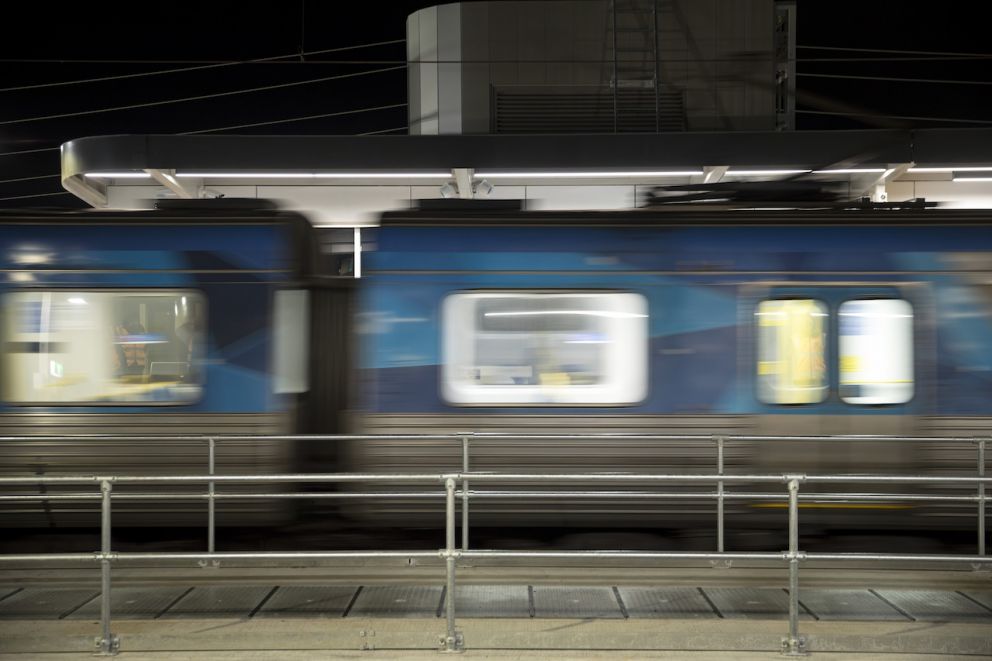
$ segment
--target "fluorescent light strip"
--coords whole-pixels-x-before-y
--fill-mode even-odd
[[[184,178],[242,179],[247,178],[268,179],[272,178],[289,179],[405,179],[409,178],[426,179],[446,179],[452,176],[450,172],[380,172],[360,173],[356,172],[324,173],[304,172],[300,173],[284,172],[189,172],[177,173],[175,177]]]
[[[569,172],[565,171],[555,172],[489,172],[483,171],[474,173],[475,178],[498,179],[502,178],[527,179],[538,179],[547,178],[562,179],[585,178],[618,178],[641,177],[680,177],[699,176],[703,175],[703,170],[686,170],[684,171],[606,171],[584,172]]]
[[[150,174],[142,172],[135,172],[132,171],[128,172],[107,172],[87,173],[83,176],[87,178],[146,178],[151,178]]]
[[[956,183],[973,182],[992,182],[992,177],[955,177],[951,180]]]
[[[727,171],[723,176],[769,176],[778,175],[801,174],[809,173],[812,171],[808,169],[783,169],[779,170],[737,170]]]
[[[881,173],[885,172],[885,168],[845,168],[839,169],[815,170],[811,172],[814,174],[849,174],[872,173]]]
[[[908,172],[913,173],[941,173],[964,172],[992,172],[992,167],[913,167],[908,169]]]

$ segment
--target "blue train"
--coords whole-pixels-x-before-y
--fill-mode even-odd
[[[352,281],[330,276],[318,234],[299,215],[223,201],[147,212],[6,213],[0,218],[3,357],[0,426],[8,436],[65,433],[416,433],[494,431],[525,434],[582,432],[828,435],[832,434],[987,435],[992,427],[992,233],[987,212],[941,209],[734,210],[685,207],[608,212],[528,212],[506,207],[450,207],[385,213],[364,261],[364,277]],[[481,444],[473,451],[473,470],[712,472],[714,449],[697,445],[617,438],[601,443],[524,438]],[[893,472],[974,471],[972,447],[918,443],[894,453],[891,445],[834,442],[734,445],[728,448],[728,471]],[[221,470],[420,470],[459,468],[461,459],[450,442],[381,440],[316,448],[246,442],[224,456]],[[561,525],[687,525],[713,508],[711,503],[556,501],[485,500],[473,512],[478,523]],[[5,444],[4,472],[155,470],[202,469],[202,450],[150,451],[136,441],[125,454],[94,446]],[[436,520],[435,504],[395,499],[350,512],[385,524]],[[869,527],[896,517],[936,511],[893,502],[857,516]],[[286,514],[240,500],[223,522],[259,521]],[[852,525],[852,510],[838,507],[816,512],[824,527]],[[156,521],[201,516],[202,503],[156,511]]]

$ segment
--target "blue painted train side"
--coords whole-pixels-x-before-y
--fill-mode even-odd
[[[358,429],[365,432],[445,432],[726,434],[978,436],[992,433],[992,236],[992,220],[985,212],[960,210],[722,211],[665,209],[622,212],[522,212],[412,211],[387,214],[375,235],[376,252],[366,257],[358,304],[361,377]],[[647,305],[646,389],[638,400],[607,405],[551,403],[538,398],[522,404],[452,401],[446,394],[446,334],[473,333],[471,320],[460,330],[445,321],[455,296],[530,292],[544,294],[626,292],[641,296]],[[840,306],[864,300],[898,301],[912,311],[911,331],[911,396],[878,405],[841,393]],[[484,446],[473,468],[480,470],[713,472],[713,449],[705,446],[612,439],[598,447],[566,440],[526,440]],[[799,471],[836,473],[974,471],[974,447],[919,443],[894,451],[890,445],[830,443],[737,444],[729,457],[730,471]],[[776,402],[760,395],[759,306],[780,300],[813,300],[825,321],[824,394],[814,402]],[[529,522],[541,525],[689,525],[710,509],[708,503],[620,503],[606,515],[595,503],[484,501],[472,515],[495,524]],[[447,456],[441,445],[424,442],[418,445],[395,443],[353,448],[350,461],[366,470],[425,469]],[[909,525],[901,517],[929,511],[926,526],[956,525],[954,515],[911,505],[881,512],[866,504],[866,516],[852,518],[850,509],[822,508],[808,522],[826,527]],[[372,515],[398,521],[430,513],[413,503],[381,503]],[[736,521],[759,525],[764,514],[739,503]],[[508,384],[530,367],[502,370]],[[553,373],[552,390],[564,381]]]
[[[304,217],[271,209],[239,209],[215,205],[205,208],[126,212],[5,212],[0,215],[0,295],[4,334],[0,434],[7,436],[44,436],[106,434],[121,437],[196,434],[270,434],[295,432],[298,425],[299,395],[278,392],[274,363],[277,324],[275,301],[280,290],[305,288],[313,249],[312,230]],[[156,441],[67,442],[7,442],[1,448],[3,473],[120,473],[203,472],[206,449],[199,444],[164,445]],[[219,455],[219,470],[255,472],[292,469],[295,457],[286,445],[245,442]],[[202,519],[197,503],[122,504],[117,512],[123,524],[168,525]],[[72,525],[91,520],[93,505],[56,504],[54,508],[24,508],[24,524]],[[230,506],[227,523],[272,521],[275,511],[264,504]],[[87,352],[100,357],[87,362]]]

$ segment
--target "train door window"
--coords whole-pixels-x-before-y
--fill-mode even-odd
[[[648,337],[647,302],[643,296],[632,293],[473,292],[452,294],[444,300],[442,394],[448,402],[464,405],[628,405],[643,400],[647,389],[647,351]]]
[[[847,300],[839,308],[839,382],[841,399],[848,404],[876,405],[905,403],[912,399],[914,390],[913,359],[913,309],[907,301],[900,299]]]
[[[823,302],[813,299],[762,300],[756,309],[758,338],[757,347],[757,395],[762,402],[773,404],[812,404],[824,401],[828,393],[828,379],[826,355],[827,309]]]
[[[201,295],[191,292],[159,291],[99,292],[73,291],[23,291],[3,296],[3,308],[8,311],[2,331],[4,355],[2,375],[4,400],[21,404],[121,403],[134,404],[184,404],[200,398],[203,377],[197,367],[202,349],[205,303]]]

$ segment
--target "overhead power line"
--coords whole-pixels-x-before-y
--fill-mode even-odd
[[[75,80],[0,88],[0,92],[20,91],[110,81],[196,71],[249,64],[266,63],[271,63],[301,56],[311,56],[397,43],[406,40],[392,40],[386,41],[299,53],[238,61],[229,61],[217,62],[194,66],[154,71]]]
[[[9,179],[4,180],[0,180],[0,184],[4,184],[27,181],[44,179],[60,177],[60,174],[50,174],[48,175],[42,175]]]
[[[10,156],[27,154],[58,150],[61,148],[59,147],[49,147],[45,148],[41,148],[28,150],[15,151],[9,152],[4,152],[0,153],[0,157],[6,156]]]
[[[401,66],[397,66],[305,80],[231,91],[180,98],[163,100],[129,105],[50,115],[0,121],[0,125],[8,125],[98,114],[112,112],[165,105],[237,95],[293,87],[362,76],[397,70],[406,68]]]
[[[913,116],[904,116],[888,115],[867,113],[802,110],[797,110],[794,112],[801,114],[854,117],[865,117],[881,119],[893,119],[919,121],[950,122],[976,124],[981,124],[992,125],[992,120],[978,120],[958,118],[948,118]]]
[[[866,76],[852,75],[809,73],[800,72],[795,75],[801,77],[809,77],[860,80],[894,82],[924,83],[929,84],[947,84],[970,85],[992,85],[992,81],[955,80],[941,79],[929,79],[875,76]]]
[[[177,135],[190,135],[262,126],[279,124],[323,118],[356,114],[388,109],[406,107],[407,103],[400,103],[388,105],[356,109],[304,116],[259,122],[236,125],[191,131],[180,133]]]
[[[366,136],[391,133],[398,131],[407,131],[409,127],[405,126],[400,126],[402,127],[365,132],[357,134],[355,135],[362,136]]]
[[[797,48],[816,50],[821,50],[845,52],[862,52],[896,54],[917,55],[952,56],[973,57],[990,57],[992,54],[986,53],[951,52],[939,51],[915,50],[883,49],[821,46],[797,44]]]
[[[12,196],[0,198],[0,201],[6,201],[22,199],[43,197],[64,195],[68,195],[72,194],[68,191],[62,191],[60,192],[56,192],[36,194]]]

